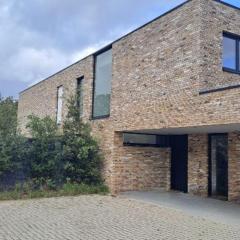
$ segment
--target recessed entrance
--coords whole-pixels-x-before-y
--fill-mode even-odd
[[[174,136],[170,136],[171,155],[171,189],[174,190],[183,192],[187,193],[188,191],[188,186],[187,188],[188,182],[187,174],[188,162],[188,136],[186,135],[178,135]]]
[[[228,196],[228,135],[226,134],[212,134],[214,135],[209,135],[209,195],[216,198],[225,199],[227,200]]]

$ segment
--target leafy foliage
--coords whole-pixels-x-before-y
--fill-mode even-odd
[[[61,155],[61,140],[57,138],[57,126],[55,122],[48,117],[41,119],[37,117],[32,115],[33,116],[29,116],[29,122],[27,125],[27,127],[30,131],[32,138],[29,145],[28,154],[30,161],[29,163],[30,167],[30,178],[35,183],[35,188],[44,187],[50,187],[54,188],[57,184],[58,175],[57,170],[61,158],[59,158],[59,152]]]
[[[91,130],[89,125],[85,123],[79,118],[80,114],[80,108],[77,106],[75,97],[71,97],[68,103],[68,114],[63,126],[63,156],[65,175],[66,178],[78,183],[82,182],[87,183],[97,183],[101,182],[101,176],[100,172],[102,160],[99,154],[99,148],[97,142],[91,135]]]
[[[78,107],[76,97],[71,97],[68,103],[68,113],[66,119],[63,124],[62,128],[59,128],[54,120],[49,117],[41,118],[34,116],[29,116],[29,121],[26,127],[28,128],[31,134],[32,138],[28,139],[20,135],[17,130],[17,103],[10,98],[0,101],[0,185],[12,186],[19,181],[22,188],[27,182],[31,189],[55,190],[67,183],[72,184],[80,184],[95,185],[102,184],[101,173],[101,168],[102,158],[99,152],[98,142],[91,136],[91,130],[90,126],[82,121],[80,117],[80,108]]]
[[[24,173],[25,175],[27,171],[26,154],[26,139],[21,136],[17,133],[17,107],[18,103],[11,98],[4,99],[0,97],[0,180],[2,185],[10,185],[16,181],[24,178]]]
[[[9,97],[5,99],[3,99],[0,95],[0,138],[4,139],[11,136],[16,134],[17,124],[17,112],[18,102],[13,100],[13,98]]]

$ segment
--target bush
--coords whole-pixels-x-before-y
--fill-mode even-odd
[[[94,184],[98,184],[102,182],[101,175],[102,158],[99,153],[99,148],[97,142],[91,135],[91,130],[89,125],[82,122],[81,118],[79,118],[80,114],[79,109],[75,103],[77,101],[73,97],[69,100],[68,109],[68,114],[63,126],[63,154],[62,156],[64,164],[64,175],[65,179],[68,179],[73,182],[79,183]]]
[[[47,188],[56,188],[60,183],[59,175],[58,171],[59,165],[62,161],[61,157],[62,143],[61,144],[62,139],[57,136],[57,127],[54,121],[47,117],[41,119],[35,116],[29,116],[29,122],[27,125],[27,127],[30,131],[32,138],[29,145],[28,154],[29,161],[30,167],[30,174],[29,178],[34,182],[36,188],[44,187]]]
[[[18,102],[13,99],[14,98],[9,97],[5,99],[1,98],[1,95],[0,98],[0,138],[3,139],[7,138],[11,136],[15,136],[17,131],[17,112]]]
[[[68,110],[69,110],[63,125],[63,130],[61,134],[59,132],[56,123],[48,117],[41,119],[35,116],[30,116],[27,127],[30,131],[32,138],[30,146],[28,150],[28,154],[30,161],[30,177],[37,187],[43,187],[53,189],[67,182],[75,183],[96,184],[102,183],[101,174],[101,167],[102,159],[99,153],[99,148],[97,143],[91,135],[91,130],[88,124],[83,123],[83,122],[79,116],[79,112],[74,96],[68,101]]]
[[[27,140],[19,135],[14,135],[16,136],[10,136],[4,139],[0,139],[0,190],[9,188],[14,185],[15,185],[16,182],[24,182],[29,176],[30,170],[28,150],[29,146]]]
[[[21,182],[25,177],[28,173],[27,152],[27,142],[25,138],[20,135],[17,131],[17,102],[12,99],[14,98],[8,98],[4,99],[0,97],[0,189],[8,188],[13,185],[17,182]]]
[[[101,176],[102,158],[99,152],[98,142],[91,136],[91,130],[90,126],[82,121],[80,117],[80,110],[76,103],[76,98],[72,97],[68,102],[68,113],[64,122],[61,131],[58,127],[55,121],[48,117],[40,118],[36,116],[29,116],[29,121],[27,127],[31,134],[32,138],[27,140],[16,131],[16,119],[11,109],[12,114],[11,123],[13,131],[5,131],[4,128],[8,121],[1,121],[1,103],[0,106],[0,179],[1,183],[0,186],[1,190],[12,189],[19,194],[19,187],[23,193],[25,189],[37,191],[50,191],[62,189],[62,191],[79,192],[79,188],[87,192],[91,191],[95,192],[99,191],[99,185],[102,186],[103,182]],[[10,105],[13,110],[13,101]],[[95,190],[93,186],[98,186]],[[87,185],[92,187],[88,189]]]

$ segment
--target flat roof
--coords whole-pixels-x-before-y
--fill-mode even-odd
[[[193,1],[191,0],[186,0],[186,1],[180,4],[166,12],[157,17],[150,21],[144,24],[130,32],[117,39],[100,49],[96,51],[77,61],[68,66],[53,74],[48,77],[29,87],[20,92],[20,94],[26,91],[47,80],[71,67],[89,57],[92,56],[96,55],[101,52],[110,47],[115,43],[126,37],[139,30],[150,24],[159,19],[165,16],[183,6],[189,2]],[[228,3],[224,2],[220,0],[212,0],[218,3],[220,3],[226,6],[230,7],[234,9],[240,10],[240,7],[235,6]]]

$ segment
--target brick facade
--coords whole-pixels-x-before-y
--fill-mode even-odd
[[[95,136],[100,140],[102,150],[105,156],[104,178],[112,191],[162,187],[168,189],[170,185],[169,166],[169,149],[142,148],[124,147],[116,139],[117,133],[126,131],[155,132],[169,134],[176,134],[180,131],[185,134],[189,134],[188,179],[189,192],[207,197],[208,181],[208,145],[207,136],[208,132],[230,132],[235,131],[240,123],[239,104],[240,88],[236,88],[208,93],[206,91],[240,84],[240,76],[222,71],[222,34],[224,30],[240,35],[240,11],[213,0],[192,0],[185,3],[180,7],[157,19],[116,41],[112,45],[113,58],[112,73],[111,106],[110,117],[105,119],[92,120],[92,102],[94,59],[93,55],[87,57],[34,86],[20,93],[18,116],[20,129],[27,135],[25,127],[28,115],[35,114],[41,117],[48,115],[54,118],[56,117],[56,90],[58,86],[63,85],[65,98],[76,91],[77,78],[84,76],[83,85],[83,119],[91,124]],[[230,200],[240,198],[239,181],[240,176],[234,170],[234,166],[240,164],[237,151],[238,138],[232,138],[230,133],[229,159],[230,163]],[[66,103],[62,110],[66,115]],[[158,175],[157,180],[151,177]]]
[[[157,189],[170,190],[170,149],[164,148],[147,147],[123,146],[122,133],[116,133],[114,140],[115,148],[113,161],[114,167],[114,190],[117,192],[135,190],[146,190]]]
[[[188,152],[188,189],[189,193],[206,197],[207,195],[208,197],[208,135],[206,134],[193,134],[188,136],[188,147],[189,145]]]
[[[229,200],[232,201],[236,201],[240,203],[240,134],[238,133],[230,133],[229,136],[228,142],[229,146],[228,154],[229,162],[228,174],[229,176]]]

